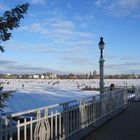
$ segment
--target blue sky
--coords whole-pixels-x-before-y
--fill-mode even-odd
[[[16,30],[12,31],[12,36],[11,40],[1,44],[5,46],[6,52],[0,54],[0,72],[11,73],[40,73],[49,71],[80,73],[85,73],[91,70],[99,70],[99,51],[98,46],[99,38],[103,35],[105,44],[104,54],[105,62],[105,74],[110,74],[133,73],[140,74],[140,4],[140,0],[14,0],[12,3],[11,0],[0,0],[0,14],[2,15],[4,11],[14,7],[15,5],[29,2],[30,6],[28,12],[25,17],[21,22],[20,28]]]

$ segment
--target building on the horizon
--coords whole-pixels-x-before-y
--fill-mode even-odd
[[[97,77],[97,71],[95,69],[94,71],[90,71],[88,77],[88,79],[96,79]]]
[[[97,71],[95,69],[93,72],[93,78],[95,79],[97,76]]]

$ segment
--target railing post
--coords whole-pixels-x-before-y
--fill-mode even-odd
[[[140,100],[140,87],[136,87],[135,94],[135,101],[136,101]]]
[[[124,104],[127,105],[128,103],[128,99],[127,88],[126,88],[123,90],[124,94]]]
[[[50,136],[50,125],[48,119],[48,108],[46,107],[44,111],[44,115],[40,113],[42,113],[39,109],[37,112],[37,123],[35,127],[34,134],[34,140],[42,139],[41,140],[43,139],[48,140],[49,140]]]
[[[17,140],[20,140],[20,121],[18,119],[17,128]]]
[[[91,117],[92,115],[91,119],[92,117],[92,121],[95,126],[96,120],[96,115],[97,117],[96,112],[96,98],[94,96],[92,99],[92,108],[90,109],[92,109],[91,113],[92,111]]]
[[[63,104],[63,112],[64,110],[63,119],[63,123],[64,121],[63,126],[63,131],[64,133],[63,138],[65,139],[67,136],[69,132],[69,116],[68,107],[68,103],[64,103],[66,104]]]
[[[138,87],[138,97],[140,100],[140,87]]]
[[[84,103],[84,99],[82,97],[80,100],[80,107],[79,105],[80,111],[80,117],[79,115],[80,119],[80,124],[81,128],[84,128],[85,126],[85,118],[86,120],[85,115],[86,115]]]
[[[101,113],[100,117],[104,116],[106,112],[106,101],[105,100],[106,94],[105,93],[100,95],[100,101],[101,99],[100,104],[100,115]]]

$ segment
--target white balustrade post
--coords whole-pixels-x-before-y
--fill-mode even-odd
[[[84,128],[85,124],[84,125],[85,121],[85,114],[86,116],[85,112],[84,101],[85,100],[81,98],[80,101],[80,107],[79,105],[80,111],[80,117],[79,115],[80,119],[80,124],[81,128]]]
[[[135,90],[135,101],[138,101],[140,98],[140,87],[136,87]]]
[[[64,134],[64,138],[67,137],[67,136],[69,132],[69,116],[68,107],[68,103],[64,103],[66,104],[63,104],[63,108],[64,112],[63,117],[64,125],[63,123]]]
[[[91,98],[93,99],[92,102],[92,108],[90,109],[92,109],[91,113],[92,111],[91,117],[92,115],[91,119],[92,117],[92,121],[95,126],[96,120],[96,115],[97,117],[96,112],[96,98],[95,97]]]

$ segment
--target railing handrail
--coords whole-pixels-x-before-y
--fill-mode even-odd
[[[67,104],[68,105],[72,103],[80,103],[80,100],[86,100],[98,97],[103,97],[101,96],[109,95],[111,93],[119,92],[125,90],[125,88],[121,88],[111,91],[106,91],[102,94],[98,94],[93,96],[83,97],[85,98],[82,97],[78,99],[66,102],[65,102],[58,104],[50,105],[34,109],[31,109],[24,111],[13,113],[5,114],[1,116],[4,117],[8,117],[6,118],[12,117],[16,117],[24,115],[31,113],[37,113],[37,111],[41,111],[47,109],[49,109],[57,107],[63,106]]]
[[[77,139],[82,138],[81,130],[82,130],[86,131],[83,133],[88,133],[87,129],[92,127],[99,123],[100,125],[104,123],[106,121],[114,114],[118,113],[124,109],[126,107],[127,103],[127,93],[125,88],[114,90],[107,92],[102,93],[104,94],[99,94],[97,95],[70,101],[59,104],[51,105],[36,109],[5,115],[0,118],[0,139],[7,140],[10,135],[11,139],[13,136],[17,137],[17,140],[26,139],[33,139],[40,138],[40,137],[44,139],[45,137],[45,140],[56,139],[64,140],[71,137],[71,139],[78,134],[80,134]]]

